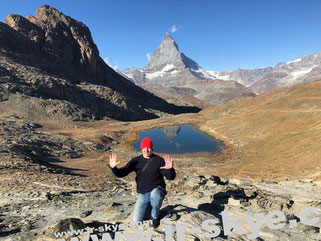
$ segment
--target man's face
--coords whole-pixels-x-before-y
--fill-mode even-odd
[[[148,147],[142,149],[142,153],[145,158],[149,158],[152,154],[152,149],[150,148],[146,148]]]

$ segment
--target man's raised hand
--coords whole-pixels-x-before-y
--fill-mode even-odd
[[[109,156],[110,160],[110,167],[113,168],[117,166],[120,162],[117,162],[117,154],[113,153]]]
[[[165,166],[159,168],[162,169],[171,169],[173,166],[173,161],[171,156],[167,155],[164,156]]]

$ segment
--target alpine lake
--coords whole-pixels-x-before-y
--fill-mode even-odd
[[[190,124],[184,124],[186,125],[174,126],[168,126],[160,128],[155,128],[138,132],[139,136],[138,140],[134,142],[133,147],[135,150],[140,151],[140,144],[143,138],[148,137],[152,139],[154,146],[154,152],[166,154],[189,154],[204,153],[213,154],[220,151],[225,148],[223,142],[218,141],[214,138],[200,131],[197,127]]]

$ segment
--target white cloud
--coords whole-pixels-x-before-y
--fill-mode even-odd
[[[176,25],[173,25],[171,29],[171,32],[174,33],[179,30],[178,29],[176,26]]]
[[[110,63],[109,58],[104,58],[104,62],[108,65],[110,66]]]
[[[146,55],[147,58],[150,63],[151,59],[152,56],[150,52],[149,51]]]
[[[107,58],[104,58],[104,61],[107,65],[115,70],[117,70],[118,66],[118,65],[117,61],[114,61],[115,65],[113,67],[112,64],[110,62],[109,58],[105,57]]]

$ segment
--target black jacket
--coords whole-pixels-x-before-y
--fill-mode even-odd
[[[143,155],[138,156],[130,160],[124,167],[120,168],[115,167],[111,169],[113,173],[116,177],[122,177],[126,176],[133,171],[137,172],[136,173],[137,192],[143,194],[151,191],[156,187],[160,186],[166,190],[166,184],[165,186],[164,176],[169,180],[174,180],[176,175],[174,168],[168,169],[160,169],[160,167],[165,166],[165,162],[163,158],[157,155],[153,154],[149,159],[144,158]]]

